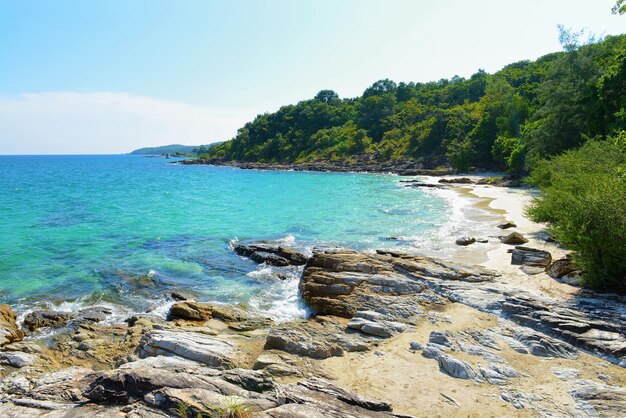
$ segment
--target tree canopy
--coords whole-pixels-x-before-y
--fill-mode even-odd
[[[560,27],[560,38],[564,51],[546,55],[534,61],[522,61],[511,64],[491,75],[480,69],[468,79],[457,77],[424,83],[398,82],[387,79],[376,81],[359,97],[342,99],[332,90],[322,90],[312,99],[281,107],[278,111],[259,115],[241,128],[233,139],[210,149],[204,157],[243,161],[274,162],[301,162],[328,159],[349,160],[357,154],[369,153],[375,160],[404,159],[414,160],[426,166],[445,164],[460,168],[472,167],[521,171],[535,164],[541,159],[579,146],[590,138],[605,137],[626,128],[626,35],[608,36],[602,41],[591,38],[581,46],[582,32],[573,32]]]

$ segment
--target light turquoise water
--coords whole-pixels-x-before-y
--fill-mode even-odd
[[[444,199],[413,189],[403,188],[395,176],[356,174],[255,171],[222,167],[174,165],[163,159],[134,156],[8,156],[0,159],[0,298],[23,309],[52,304],[68,309],[85,304],[106,303],[125,306],[130,312],[164,308],[166,291],[173,289],[190,289],[199,294],[201,299],[245,303],[279,317],[291,316],[300,312],[296,302],[297,270],[291,271],[292,279],[282,282],[271,276],[272,269],[260,267],[233,254],[229,245],[230,240],[282,239],[308,252],[315,245],[335,244],[363,248],[409,246],[435,238],[450,217],[451,209]],[[408,241],[392,241],[389,237],[408,237]],[[144,277],[149,271],[153,279]]]

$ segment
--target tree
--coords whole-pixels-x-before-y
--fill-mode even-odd
[[[617,0],[615,5],[613,6],[612,11],[613,14],[619,14],[621,15],[626,13],[626,0]]]
[[[326,103],[336,103],[340,100],[338,95],[335,91],[331,90],[320,90],[314,98],[315,100],[320,101]]]
[[[574,262],[584,270],[583,285],[599,290],[626,292],[626,210],[626,132],[621,132],[617,139],[600,141],[589,141],[578,149],[569,151],[551,160],[544,160],[537,165],[530,178],[530,182],[541,188],[541,193],[533,202],[528,212],[532,219],[539,222],[547,222],[550,226],[554,236],[561,244],[574,251]]]

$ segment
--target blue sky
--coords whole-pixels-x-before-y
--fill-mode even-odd
[[[457,75],[468,77],[481,67],[491,73],[514,61],[532,59],[558,49],[557,23],[577,29],[585,27],[597,35],[625,33],[626,17],[611,15],[612,0],[441,1],[367,0],[326,0],[136,1],[24,1],[0,0],[0,154],[29,153],[124,153],[140,146],[173,143],[206,143],[234,136],[236,129],[259,113],[276,109],[281,105],[312,97],[319,89],[332,88],[343,97],[358,96],[372,82],[386,77],[399,81],[430,81]]]

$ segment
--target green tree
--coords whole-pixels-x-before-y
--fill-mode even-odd
[[[626,136],[626,132],[622,132],[616,140],[589,141],[579,149],[569,151],[551,160],[544,160],[537,165],[530,178],[530,182],[541,188],[541,194],[535,199],[528,212],[532,219],[539,222],[547,222],[551,228],[556,239],[568,248],[574,250],[574,261],[584,269],[583,284],[594,289],[626,293],[626,209]]]

